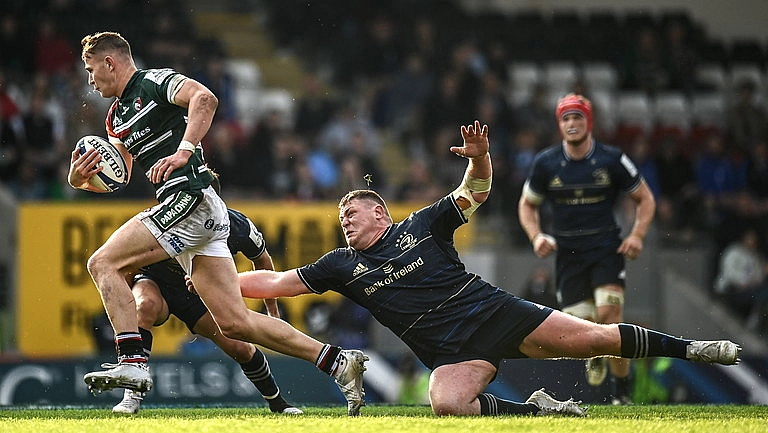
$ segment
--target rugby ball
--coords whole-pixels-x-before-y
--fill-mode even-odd
[[[101,154],[102,158],[98,165],[103,167],[102,171],[93,176],[89,181],[92,186],[104,192],[114,192],[120,189],[126,185],[128,180],[128,171],[126,162],[117,148],[107,140],[99,136],[89,135],[81,138],[77,144],[77,149],[81,155],[93,147]]]

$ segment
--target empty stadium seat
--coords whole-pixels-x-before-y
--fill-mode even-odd
[[[508,69],[511,82],[511,104],[517,105],[529,99],[533,92],[533,88],[541,81],[541,71],[538,65],[533,62],[514,62],[510,64]]]
[[[578,69],[574,63],[566,61],[557,61],[553,62],[549,62],[543,65],[543,70],[544,82],[548,87],[552,93],[560,93],[565,94],[571,89],[578,78]]]
[[[710,63],[699,64],[696,69],[696,80],[697,88],[704,90],[713,90],[722,92],[726,90],[728,83],[728,79],[726,71],[723,65],[719,63]]]
[[[597,91],[613,91],[617,88],[618,82],[618,74],[613,65],[607,62],[592,62],[590,63],[586,63],[582,66],[581,73],[583,80],[587,87],[588,91],[592,92]]]

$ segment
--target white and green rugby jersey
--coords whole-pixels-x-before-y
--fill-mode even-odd
[[[187,77],[170,69],[137,70],[130,79],[122,95],[113,102],[106,119],[107,134],[111,142],[119,142],[125,146],[146,175],[155,162],[176,152],[185,130],[187,121],[187,109],[171,103]],[[168,180],[154,185],[157,199],[161,201],[170,195],[179,191],[195,192],[201,190],[211,184],[213,176],[205,166],[201,147],[199,146],[186,165],[174,171]]]

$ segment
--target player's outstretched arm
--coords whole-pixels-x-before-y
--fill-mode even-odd
[[[453,193],[454,196],[466,219],[487,199],[490,192],[493,172],[489,150],[488,125],[482,125],[476,120],[473,125],[461,126],[461,134],[464,142],[462,146],[454,146],[450,148],[451,152],[468,159],[468,165],[462,183]]]
[[[299,277],[297,270],[293,269],[288,271],[280,272],[264,270],[258,270],[239,273],[241,292],[244,297],[262,299],[297,296],[298,295],[312,293],[304,284]]]

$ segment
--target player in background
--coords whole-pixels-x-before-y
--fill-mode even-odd
[[[349,415],[358,415],[363,402],[362,376],[366,357],[360,350],[348,350],[318,341],[300,332],[284,321],[248,309],[240,293],[236,266],[228,246],[229,218],[226,205],[211,186],[213,175],[203,162],[201,141],[210,128],[218,103],[216,96],[206,86],[171,69],[137,69],[127,40],[116,32],[99,32],[82,38],[82,57],[89,84],[105,98],[115,98],[106,118],[107,137],[121,152],[131,170],[136,163],[155,188],[158,204],[138,214],[120,227],[89,258],[87,265],[116,335],[117,364],[104,364],[105,370],[87,373],[83,380],[96,392],[116,388],[124,388],[142,392],[149,391],[153,383],[137,322],[136,304],[126,277],[143,267],[174,257],[197,286],[197,291],[223,336],[252,343],[314,363],[323,372],[333,377],[347,400]],[[68,182],[75,188],[94,190],[89,180],[100,170],[96,165],[102,158],[93,148],[81,156],[76,149],[72,154]]]
[[[625,257],[631,260],[637,258],[643,250],[643,241],[654,216],[655,202],[651,191],[629,157],[618,149],[595,141],[592,135],[593,116],[590,101],[582,96],[570,94],[558,100],[556,115],[563,142],[540,151],[535,157],[518,206],[519,219],[532,244],[535,255],[543,258],[556,251],[556,280],[558,301],[563,312],[598,323],[620,323],[623,319],[626,274]],[[606,378],[609,363],[612,375],[614,404],[630,404],[630,363],[628,359],[596,357],[586,361],[587,383],[598,387]],[[629,234],[623,239],[614,215],[616,204],[626,194],[634,203],[634,224]],[[552,204],[554,237],[542,231],[539,209],[546,199]]]
[[[192,333],[210,339],[225,353],[239,363],[245,375],[259,391],[273,413],[302,414],[301,410],[288,403],[282,396],[263,353],[252,344],[223,336],[199,296],[188,291],[185,284],[184,271],[174,259],[167,260],[141,268],[139,273],[133,277],[132,292],[136,302],[139,329],[145,354],[149,359],[153,338],[151,329],[166,322],[171,314],[183,321]],[[274,270],[272,259],[267,250],[263,235],[244,214],[229,208],[230,232],[227,243],[233,256],[240,252],[251,261],[252,269]],[[134,414],[138,412],[144,393],[125,389],[122,401],[113,407],[113,412]],[[280,318],[276,299],[264,299],[268,315]]]

